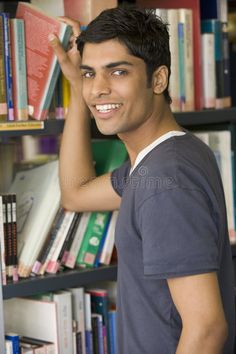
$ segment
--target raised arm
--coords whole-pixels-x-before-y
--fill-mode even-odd
[[[80,32],[79,24],[75,21],[62,16],[62,21],[72,26],[73,32],[73,36],[71,40],[71,47],[66,53],[63,48],[57,37],[53,36],[49,38],[52,47],[57,57],[63,73],[70,83],[71,95],[68,112],[65,120],[65,124],[61,143],[59,163],[59,172],[62,200],[62,204],[66,209],[80,211],[107,210],[111,210],[118,209],[120,204],[120,198],[113,189],[110,180],[110,173],[96,178],[91,149],[90,122],[90,113],[82,97],[82,82],[80,70],[80,56],[76,46],[75,40]]]

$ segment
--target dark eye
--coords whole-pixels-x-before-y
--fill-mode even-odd
[[[90,78],[94,76],[94,73],[89,71],[85,71],[87,72],[83,72],[82,75],[84,78]]]
[[[122,76],[127,74],[128,73],[124,70],[118,69],[114,71],[113,70],[112,75],[118,76]]]

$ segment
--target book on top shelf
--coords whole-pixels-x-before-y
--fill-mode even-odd
[[[60,71],[60,67],[52,48],[49,44],[48,37],[51,33],[56,34],[65,48],[69,41],[71,34],[71,27],[50,16],[37,7],[31,4],[23,2],[19,2],[17,7],[16,18],[23,19],[25,24],[25,33],[27,72],[28,99],[29,109],[29,115],[38,120],[42,120],[48,118],[48,112],[55,87]]]
[[[194,77],[196,78],[194,81],[194,93],[195,109],[198,110],[202,109],[203,105],[202,98],[202,82],[201,71],[202,73],[201,64],[201,47],[200,24],[200,0],[149,0],[137,0],[136,2],[138,6],[141,6],[147,8],[157,8],[176,9],[183,8],[192,10],[193,32],[193,49],[194,71]]]

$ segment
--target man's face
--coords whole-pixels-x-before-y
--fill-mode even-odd
[[[83,95],[84,99],[96,121],[98,129],[104,134],[110,135],[113,134],[125,133],[133,131],[142,125],[152,114],[154,94],[152,88],[147,88],[147,83],[146,66],[143,60],[128,53],[127,48],[116,40],[109,40],[98,44],[90,43],[86,43],[83,52],[81,67],[83,79]]]

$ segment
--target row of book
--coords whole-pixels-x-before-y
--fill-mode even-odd
[[[0,102],[1,106],[0,115],[0,121],[28,120],[30,118],[41,120],[51,117],[64,118],[66,110],[62,105],[62,97],[67,107],[68,93],[61,91],[61,81],[65,91],[68,90],[68,84],[65,79],[61,79],[60,68],[52,49],[49,44],[48,39],[48,35],[52,33],[57,35],[65,48],[67,47],[71,34],[71,27],[59,21],[56,16],[69,15],[73,13],[72,6],[80,11],[82,17],[89,16],[95,16],[105,8],[116,6],[117,4],[116,0],[108,2],[104,0],[91,5],[91,1],[81,1],[72,3],[66,0],[61,3],[49,0],[49,2],[36,1],[32,1],[33,4],[23,2],[19,2],[18,4],[15,18],[10,18],[9,13],[3,12],[0,15],[0,73]],[[54,114],[49,113],[50,107],[54,107],[56,103]],[[61,8],[61,13],[57,12]],[[55,91],[57,81],[58,83]]]
[[[221,175],[224,190],[226,205],[228,226],[229,232],[229,236],[231,244],[236,244],[236,234],[235,230],[236,220],[236,191],[235,168],[235,157],[233,149],[232,151],[231,130],[223,130],[215,131],[209,130],[207,131],[202,131],[194,132],[195,135],[211,148],[214,153]]]
[[[8,191],[10,195],[15,195],[17,203],[16,210],[16,222],[17,234],[14,242],[16,254],[13,259],[17,260],[17,264],[11,264],[12,269],[17,268],[17,273],[19,277],[48,273],[54,273],[65,268],[71,269],[77,266],[82,267],[92,267],[109,264],[115,256],[114,249],[114,232],[117,215],[117,211],[111,212],[106,211],[77,213],[63,209],[60,205],[60,190],[58,174],[58,159],[53,160],[33,168],[18,171]],[[127,159],[127,152],[123,143],[118,140],[98,140],[92,142],[93,155],[97,176],[113,170],[122,164]],[[2,260],[11,259],[8,254],[9,248],[2,236]],[[3,283],[6,284],[6,278],[3,265]],[[17,281],[10,272],[9,278]]]
[[[85,289],[81,287],[68,289],[52,293],[47,293],[28,298],[16,298],[4,301],[4,317],[6,332],[6,345],[13,348],[9,353],[14,354],[22,353],[53,354],[116,354],[116,312],[115,301],[110,294],[110,288],[114,292],[114,284],[110,284],[108,288],[97,288]]]
[[[196,109],[195,81],[201,76],[202,87],[201,92],[197,92],[198,98],[201,97],[201,108],[225,108],[231,106],[230,87],[229,56],[229,51],[228,28],[227,23],[223,22],[218,19],[205,19],[200,22],[201,28],[197,30],[201,33],[200,38],[194,38],[194,26],[193,9],[180,8],[178,9],[155,9],[156,14],[169,24],[171,60],[171,73],[169,87],[172,100],[172,110],[176,112],[183,111],[192,111]],[[202,44],[198,49],[197,57],[202,58],[201,69],[196,77],[196,51],[194,45],[194,41],[200,39]]]

